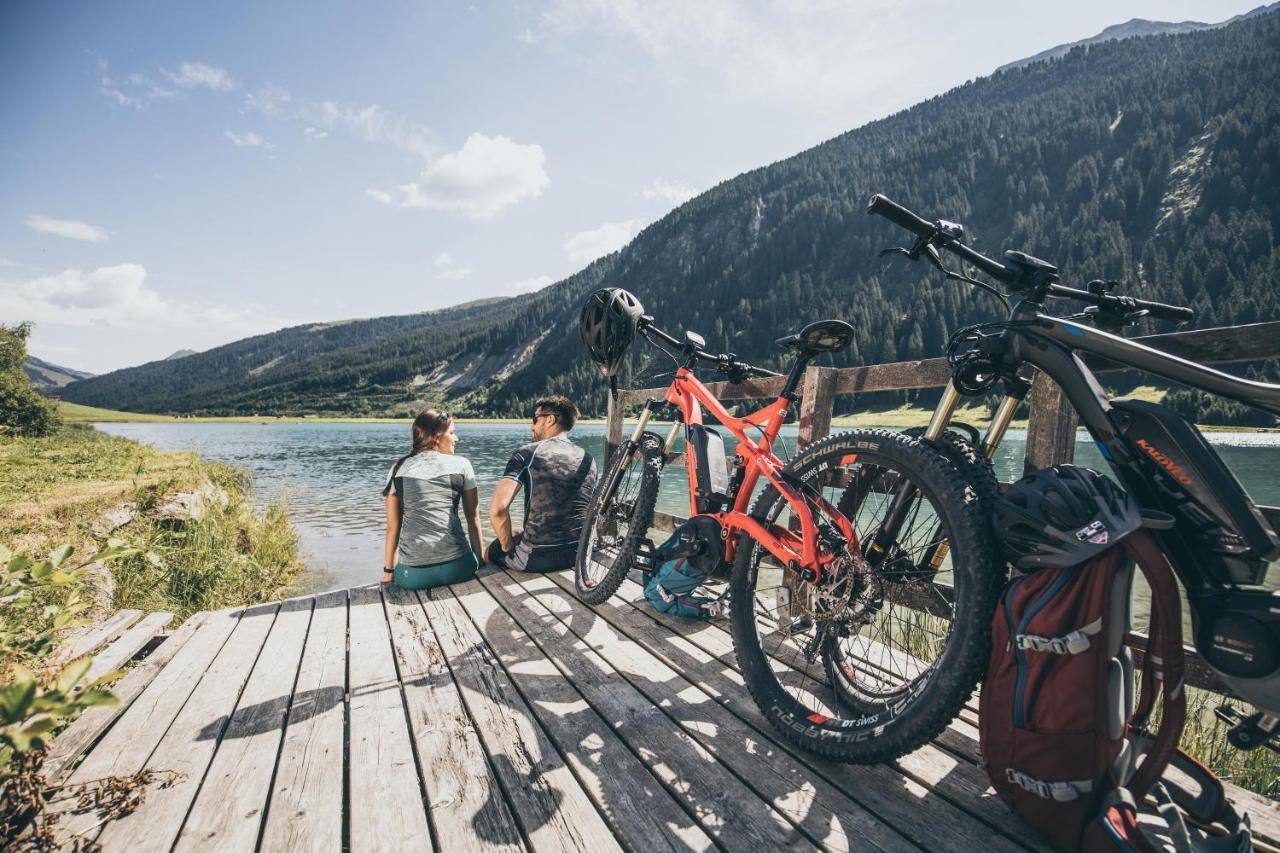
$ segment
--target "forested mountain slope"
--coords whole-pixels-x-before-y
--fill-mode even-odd
[[[43,393],[51,393],[76,380],[90,377],[94,374],[56,365],[30,355],[22,367],[24,372],[33,386]]]
[[[930,275],[923,266],[877,260],[877,249],[903,239],[891,225],[863,214],[868,195],[880,191],[924,214],[964,221],[975,246],[989,253],[1016,247],[1059,263],[1069,284],[1099,277],[1123,279],[1134,294],[1196,307],[1200,327],[1280,318],[1280,179],[1280,14],[1271,13],[1203,32],[1130,39],[1074,49],[1061,58],[996,73],[782,161],[723,182],[647,228],[627,248],[536,294],[424,314],[283,330],[168,363],[152,364],[74,383],[62,392],[67,400],[122,409],[214,413],[329,411],[392,412],[444,399],[455,413],[522,414],[533,398],[552,389],[577,397],[590,412],[603,409],[603,384],[582,356],[576,333],[577,306],[589,290],[607,284],[633,290],[663,326],[700,330],[710,343],[756,361],[779,363],[771,341],[807,321],[828,316],[845,318],[858,330],[854,348],[837,363],[854,364],[937,355],[954,328],[998,314],[995,301]]]

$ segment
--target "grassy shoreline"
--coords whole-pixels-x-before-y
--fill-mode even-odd
[[[74,424],[46,437],[0,440],[0,540],[17,553],[42,554],[67,543],[82,557],[95,553],[109,536],[143,552],[116,562],[94,582],[93,592],[99,611],[129,607],[151,611],[166,610],[184,618],[194,611],[273,600],[285,595],[302,569],[296,537],[283,502],[255,512],[251,484],[242,470],[202,460],[196,453],[165,451]],[[180,492],[206,495],[200,518],[171,520],[156,510]],[[103,522],[104,514],[124,504],[133,506],[135,516],[118,530]]]

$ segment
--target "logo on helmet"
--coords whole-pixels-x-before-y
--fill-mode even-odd
[[[1109,540],[1109,534],[1105,526],[1101,521],[1095,520],[1085,527],[1077,531],[1075,535],[1079,541],[1099,545],[1106,544]]]

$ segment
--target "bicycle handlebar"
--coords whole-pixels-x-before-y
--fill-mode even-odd
[[[1123,296],[1117,296],[1109,294],[1099,294],[1059,285],[1049,285],[1049,296],[1073,299],[1095,305],[1105,309],[1128,311],[1146,310],[1152,317],[1178,322],[1193,320],[1196,312],[1189,308]]]
[[[717,354],[695,348],[689,353],[695,359],[715,366],[717,370],[733,378],[735,374],[743,379],[753,377],[763,378],[780,376],[781,374],[736,360],[735,355],[725,353]],[[672,346],[689,352],[691,345],[687,342],[681,341],[657,327],[650,318],[646,317],[640,321],[639,330],[643,333],[652,334]]]
[[[881,216],[916,235],[922,243],[931,243],[956,255],[995,279],[1007,284],[1018,278],[1018,273],[1013,269],[976,251],[944,232],[938,223],[931,224],[913,212],[880,194],[874,194],[867,205],[868,214]],[[1105,310],[1130,312],[1144,310],[1152,317],[1178,322],[1190,321],[1196,313],[1189,308],[1105,293],[1097,293],[1049,283],[1046,293],[1049,296],[1073,299],[1097,306]]]

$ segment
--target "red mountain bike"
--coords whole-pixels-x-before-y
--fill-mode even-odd
[[[871,442],[836,435],[811,444],[786,464],[772,450],[787,415],[798,402],[797,388],[809,363],[820,354],[846,349],[854,331],[843,321],[820,321],[776,342],[796,354],[775,401],[743,417],[733,417],[694,372],[704,365],[733,382],[777,374],[742,363],[733,355],[707,352],[703,338],[688,332],[682,341],[656,327],[629,293],[608,290],[591,296],[605,306],[620,299],[632,312],[623,348],[638,334],[677,362],[674,378],[662,401],[647,400],[632,435],[615,452],[589,506],[576,558],[575,583],[580,598],[598,605],[615,592],[630,569],[647,567],[648,537],[663,469],[683,433],[694,542],[710,579],[729,577],[729,612],[736,657],[753,698],[779,733],[800,747],[844,762],[869,763],[894,758],[938,734],[971,692],[977,665],[968,650],[982,645],[964,634],[969,621],[950,618],[968,603],[983,568],[962,555],[984,553],[977,540],[985,530],[976,500],[956,470],[916,447],[917,439],[890,435]],[[918,487],[906,506],[895,506],[896,559],[865,559],[861,545],[882,526],[899,478],[907,477]],[[916,568],[940,531],[956,546],[923,576]],[[608,374],[620,363],[618,346],[603,355],[587,341],[589,303],[583,314],[584,344]],[[704,423],[704,411],[737,440],[730,466],[719,431]],[[675,420],[666,439],[647,428],[656,414]]]

